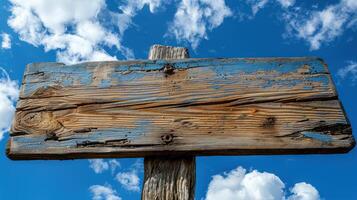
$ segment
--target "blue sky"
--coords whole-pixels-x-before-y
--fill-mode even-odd
[[[61,161],[11,161],[5,155],[4,151],[8,135],[7,131],[11,120],[18,92],[18,85],[21,81],[25,65],[32,62],[43,62],[54,61],[72,63],[94,60],[146,59],[151,44],[159,44],[189,47],[191,57],[224,57],[317,56],[323,58],[328,64],[341,99],[353,128],[357,129],[357,85],[357,0],[304,1],[284,0],[186,0],[180,1],[146,0],[116,1],[94,0],[90,1],[78,0],[26,0],[0,0],[0,137],[0,148],[3,153],[0,156],[0,199],[32,199],[36,200],[77,199],[109,200],[128,199],[140,199],[140,191],[143,175],[143,164],[141,158],[133,159],[77,160]],[[347,154],[335,155],[247,156],[237,156],[197,157],[196,199],[218,199],[222,200],[235,199],[288,199],[292,200],[341,199],[356,199],[357,177],[357,149]]]

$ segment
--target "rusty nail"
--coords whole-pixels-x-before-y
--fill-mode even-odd
[[[173,140],[173,134],[166,134],[162,136],[161,137],[162,141],[167,144],[172,142]]]
[[[163,72],[168,75],[170,75],[174,74],[174,72],[175,68],[170,64],[165,64],[163,68]]]

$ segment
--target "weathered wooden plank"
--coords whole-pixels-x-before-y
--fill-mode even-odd
[[[349,123],[343,111],[326,65],[320,58],[254,58],[159,60],[147,60],[116,62],[94,62],[68,66],[56,63],[40,63],[27,65],[24,77],[10,140],[8,156],[13,159],[57,159],[99,157],[126,157],[175,154],[210,155],[313,153],[337,153],[349,151],[355,144]]]

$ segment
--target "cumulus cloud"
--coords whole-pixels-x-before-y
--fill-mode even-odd
[[[9,75],[7,73],[4,69],[0,67],[0,117],[1,115],[0,124],[0,141],[3,137],[4,133],[8,131],[15,111],[15,109],[14,105],[18,98],[18,92],[19,94],[17,82],[10,79]]]
[[[320,196],[318,191],[310,184],[304,183],[306,182],[302,182],[294,185],[294,187],[290,189],[291,193],[293,193],[292,195],[288,197],[288,200],[316,200],[320,199]]]
[[[288,35],[292,35],[304,40],[308,42],[311,50],[316,50],[320,48],[323,43],[327,43],[332,41],[339,36],[343,34],[346,29],[356,25],[357,19],[357,1],[353,0],[341,0],[338,3],[328,6],[321,10],[308,11],[305,9],[296,8],[289,11],[284,14],[284,18],[287,24]]]
[[[116,176],[116,180],[126,189],[132,191],[136,191],[136,192],[140,191],[140,180],[138,176],[138,174],[136,170],[131,170],[133,171],[125,172],[119,172]]]
[[[237,167],[237,168],[229,172],[222,175],[218,174],[218,175],[213,176],[208,188],[206,195],[206,200],[213,200],[217,199],[224,200],[252,200],[250,199],[259,200],[286,200],[284,199],[293,200],[318,200],[320,199],[318,191],[310,184],[302,183],[298,183],[291,189],[292,195],[286,197],[284,191],[285,185],[280,179],[280,178],[273,174],[265,172],[260,172],[255,170],[247,173],[245,169],[241,167]]]
[[[94,0],[89,2],[84,0],[79,0],[74,3],[70,0],[59,1],[55,0],[10,0],[11,4],[11,15],[8,21],[8,25],[18,34],[20,39],[37,47],[43,46],[45,51],[55,50],[57,54],[57,60],[68,64],[86,61],[115,60],[118,58],[114,55],[110,55],[106,50],[116,48],[125,58],[130,59],[135,58],[132,50],[122,45],[122,39],[126,30],[134,24],[133,19],[141,9],[147,6],[152,14],[171,1],[155,0],[140,0],[126,1],[118,7],[118,11],[113,11],[107,8],[105,0]],[[232,11],[226,5],[224,0],[183,0],[179,4],[173,20],[170,24],[167,34],[174,37],[180,42],[189,42],[193,48],[197,48],[199,42],[203,39],[208,39],[207,32],[211,31],[221,25],[226,17],[232,16]]]
[[[125,2],[127,3],[119,7],[120,12],[114,12],[107,9],[105,0],[90,0],[92,1],[80,0],[75,1],[69,0],[10,0],[11,4],[11,15],[8,20],[8,24],[14,31],[18,33],[20,39],[37,47],[42,45],[46,51],[56,50],[57,54],[57,60],[69,64],[84,61],[117,60],[117,57],[108,53],[105,48],[116,48],[125,58],[130,59],[134,58],[133,51],[122,45],[122,38],[125,31],[132,23],[131,19],[135,16],[137,11],[148,5],[152,13],[162,4],[160,0],[137,0]]]
[[[19,34],[20,39],[29,43],[37,47],[42,45],[46,51],[53,50],[57,50],[57,57],[58,61],[66,63],[74,63],[87,60],[116,60],[116,57],[108,54],[103,47],[115,47],[124,53],[126,48],[121,46],[121,42],[119,36],[103,25],[100,18],[98,17],[101,11],[105,10],[106,5],[104,0],[96,0],[90,1],[80,0],[76,1],[66,0],[61,1],[53,0],[10,0],[12,5],[11,10],[12,14],[8,21],[10,27]]]
[[[11,40],[10,35],[6,33],[2,33],[1,36],[2,40],[1,44],[1,48],[6,49],[10,49],[11,47]]]
[[[117,193],[110,185],[106,186],[100,185],[92,185],[89,189],[92,194],[92,200],[120,200],[122,199]]]
[[[338,73],[338,77],[342,79],[346,79],[347,77],[351,77],[351,80],[354,81],[357,79],[357,62],[355,61],[349,61],[347,66],[346,66],[343,68],[339,69]]]
[[[90,168],[92,168],[94,172],[98,174],[103,172],[109,169],[111,169],[112,172],[114,172],[117,167],[120,167],[120,163],[116,160],[114,159],[108,160],[110,161],[106,161],[103,159],[90,159],[88,160],[90,164]]]
[[[224,19],[232,15],[232,12],[229,7],[227,7],[224,0],[182,0],[178,7],[173,20],[170,24],[168,31],[168,35],[174,36],[179,42],[189,42],[194,49],[198,47],[199,44],[202,39],[208,39],[207,31],[211,31],[219,26],[223,23]]]

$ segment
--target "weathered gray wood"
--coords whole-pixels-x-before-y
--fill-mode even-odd
[[[177,157],[171,157],[163,156],[161,157],[145,157],[144,164],[144,182],[142,192],[142,200],[194,200],[195,182],[195,156]],[[149,59],[183,59],[189,57],[188,49],[184,48],[155,45],[150,48]],[[167,140],[171,139],[169,135]]]
[[[174,158],[167,157],[165,158],[161,157],[157,157],[145,158],[144,164],[145,166],[144,184],[142,192],[142,200],[194,200],[195,182],[195,157],[191,156],[187,157],[172,157]]]
[[[140,157],[154,155],[219,155],[314,153],[340,153],[349,151],[355,144],[349,123],[344,113],[327,68],[322,60],[315,58],[231,58],[223,59],[146,60],[115,62],[94,62],[68,66],[56,63],[36,63],[27,66],[22,85],[12,130],[8,152],[8,156],[13,159],[62,159],[104,157]]]
[[[150,50],[148,58],[150,60],[161,60],[170,59],[168,60],[177,59],[182,59],[189,58],[189,53],[187,48],[181,47],[177,47],[158,45],[153,45]]]

